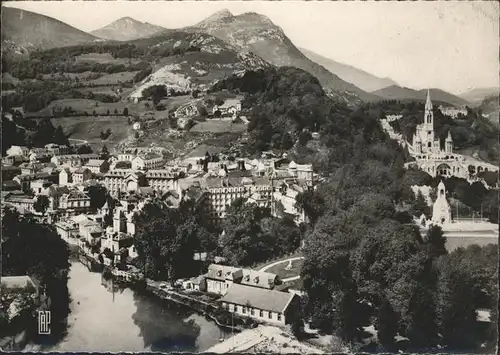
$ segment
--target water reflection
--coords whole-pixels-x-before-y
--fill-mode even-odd
[[[156,351],[166,352],[181,351],[195,352],[205,350],[217,343],[222,333],[214,323],[208,321],[203,317],[176,305],[145,294],[136,292],[106,280],[100,274],[89,272],[87,268],[78,262],[73,262],[70,270],[68,286],[72,298],[71,311],[68,321],[68,334],[64,339],[54,346],[42,350],[47,351],[87,352]],[[32,346],[24,349],[28,351],[41,350]]]

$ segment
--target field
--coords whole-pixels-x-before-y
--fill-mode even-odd
[[[55,126],[60,125],[68,136],[73,139],[80,139],[88,142],[94,150],[99,150],[105,143],[109,149],[126,140],[130,137],[133,128],[127,124],[127,118],[123,116],[96,117],[90,116],[88,117],[67,117],[55,118],[51,120]],[[100,136],[101,131],[105,131],[109,128],[113,134],[105,141],[101,141]]]
[[[122,72],[110,74],[105,74],[102,76],[96,79],[89,81],[89,84],[96,85],[116,85],[120,83],[131,82],[134,78],[138,71],[128,71],[126,72]]]
[[[109,53],[89,53],[87,54],[83,54],[76,57],[75,58],[76,61],[85,62],[92,62],[104,64],[125,64],[123,65],[131,64],[135,64],[141,61],[137,59],[119,58],[115,58]]]
[[[206,120],[208,121],[198,123],[189,130],[192,132],[201,132],[222,133],[226,132],[235,133],[242,133],[246,131],[246,125],[242,123],[232,123],[231,121],[211,120]]]

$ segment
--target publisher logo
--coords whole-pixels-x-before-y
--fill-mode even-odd
[[[38,311],[38,333],[41,335],[49,335],[50,333],[50,327],[51,315],[50,311]]]

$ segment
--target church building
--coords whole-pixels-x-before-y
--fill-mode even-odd
[[[417,125],[416,132],[413,137],[412,145],[416,154],[430,154],[453,153],[453,142],[450,131],[448,132],[448,136],[445,142],[445,149],[443,153],[439,138],[435,138],[434,125],[434,121],[433,106],[430,97],[430,93],[428,89],[425,106],[424,121],[422,124]]]
[[[451,209],[449,204],[446,198],[446,189],[444,183],[441,181],[438,186],[438,193],[436,201],[434,203],[433,208],[432,223],[439,225],[447,224],[451,223]]]

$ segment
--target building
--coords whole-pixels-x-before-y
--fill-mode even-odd
[[[298,224],[305,222],[306,220],[305,212],[296,208],[296,201],[299,194],[305,192],[308,186],[301,185],[298,181],[290,179],[286,179],[276,185],[277,189],[273,193],[273,200],[274,204],[273,209],[273,213],[275,216],[278,212],[282,212],[291,216],[293,216],[295,222]],[[280,204],[283,208],[283,211],[277,211],[276,207]]]
[[[16,165],[21,163],[25,160],[24,159],[21,155],[10,155],[3,157],[2,158],[2,164],[5,165]]]
[[[265,289],[274,289],[276,286],[281,284],[280,278],[275,274],[248,269],[244,269],[230,266],[215,264],[209,265],[207,274],[205,274],[205,280],[207,292],[224,295],[232,284],[237,283],[249,287],[255,287]]]
[[[135,172],[130,169],[116,169],[107,173],[104,177],[104,185],[109,192],[112,196],[116,196],[120,192],[136,192],[139,187],[147,186],[147,182],[143,173],[139,172]]]
[[[90,211],[90,197],[84,193],[76,189],[64,194],[60,197],[58,209],[63,212],[68,216],[71,216],[83,213],[86,213]]]
[[[99,159],[99,154],[70,154],[66,155],[53,156],[50,161],[58,166],[56,167],[64,166],[72,168],[77,168],[82,166],[86,164],[89,160],[94,159]]]
[[[241,198],[247,199],[257,194],[259,200],[263,199],[268,202],[269,208],[271,201],[273,188],[270,179],[265,177],[251,177],[246,176],[242,177],[210,177],[205,179],[200,182],[203,188],[208,192],[207,201],[209,205],[208,210],[213,219],[221,219],[225,218],[227,206],[231,205],[236,199]]]
[[[58,178],[58,174],[52,174],[43,172],[39,172],[33,174],[21,175],[14,177],[13,181],[17,182],[21,187],[22,191],[26,191],[31,188],[31,182],[35,180],[46,180],[55,183],[57,183]]]
[[[30,187],[32,191],[33,191],[35,195],[39,195],[44,191],[50,186],[54,184],[53,183],[49,181],[45,180],[34,180],[30,182]]]
[[[48,154],[52,156],[60,155],[64,155],[68,154],[69,150],[69,148],[68,146],[53,144],[55,143],[51,143],[46,145],[45,144],[45,149]]]
[[[155,191],[167,192],[172,190],[179,193],[180,191],[178,180],[179,178],[179,174],[166,169],[155,169],[146,171],[145,177],[148,185]]]
[[[227,99],[221,106],[215,105],[212,112],[214,115],[218,112],[220,112],[221,116],[231,116],[235,114],[238,115],[241,111],[241,101],[237,99]]]
[[[58,234],[62,239],[67,241],[77,237],[79,232],[79,229],[77,224],[63,221],[60,221],[54,224],[54,225]]]
[[[61,169],[61,170],[59,173],[59,185],[64,186],[65,186],[73,182],[72,177],[72,173],[71,173],[69,168],[65,167]]]
[[[83,183],[83,182],[91,179],[92,177],[92,172],[87,168],[79,168],[73,172],[72,177],[73,183],[78,184]]]
[[[131,162],[133,170],[142,170],[157,169],[161,167],[164,163],[163,158],[161,155],[154,153],[142,153],[137,156],[133,158]]]
[[[450,117],[454,119],[458,118],[461,116],[467,116],[467,111],[466,107],[459,107],[459,108],[451,106],[447,107],[445,107],[441,105],[440,107],[439,105],[439,109],[443,115]]]
[[[36,200],[36,197],[32,197],[27,195],[21,194],[11,194],[6,196],[4,200],[4,204],[15,207],[22,214],[34,213],[35,212],[34,208],[34,204]]]
[[[83,167],[89,169],[92,173],[97,174],[101,174],[106,173],[109,169],[109,164],[106,160],[98,159],[90,159]]]
[[[451,223],[451,209],[449,204],[446,198],[446,191],[444,183],[441,181],[438,186],[438,193],[436,201],[434,203],[433,208],[432,223],[440,225],[447,224]]]
[[[408,147],[409,152],[416,161],[407,163],[406,162],[405,167],[417,167],[434,177],[439,176],[451,177],[452,176],[468,179],[483,171],[499,171],[498,166],[480,161],[474,158],[454,153],[453,139],[450,130],[444,143],[444,149],[442,149],[439,139],[435,139],[433,107],[428,90],[425,106],[424,122],[418,125],[411,143],[400,140],[400,144]]]
[[[223,308],[232,313],[235,313],[241,316],[249,317],[259,321],[279,325],[286,325],[293,319],[299,306],[299,296],[293,293],[284,292],[256,287],[249,287],[241,284],[233,283],[229,288],[224,296],[220,300]]]
[[[212,293],[223,295],[226,294],[229,288],[234,282],[238,282],[243,276],[243,272],[241,268],[239,268],[228,266],[216,264],[211,264],[205,277],[206,283],[206,288],[207,292]]]
[[[6,152],[7,155],[10,156],[20,156],[24,159],[22,160],[28,160],[29,158],[30,151],[27,147],[23,146],[11,146]]]
[[[424,122],[416,126],[416,132],[413,136],[412,145],[416,153],[430,154],[433,153],[441,153],[441,148],[439,139],[435,139],[433,106],[430,97],[430,93],[428,89],[427,96],[425,105]]]
[[[85,239],[89,245],[95,245],[99,241],[103,234],[103,230],[100,225],[100,224],[96,222],[91,220],[87,220],[79,223],[79,230],[78,228],[79,235]]]

